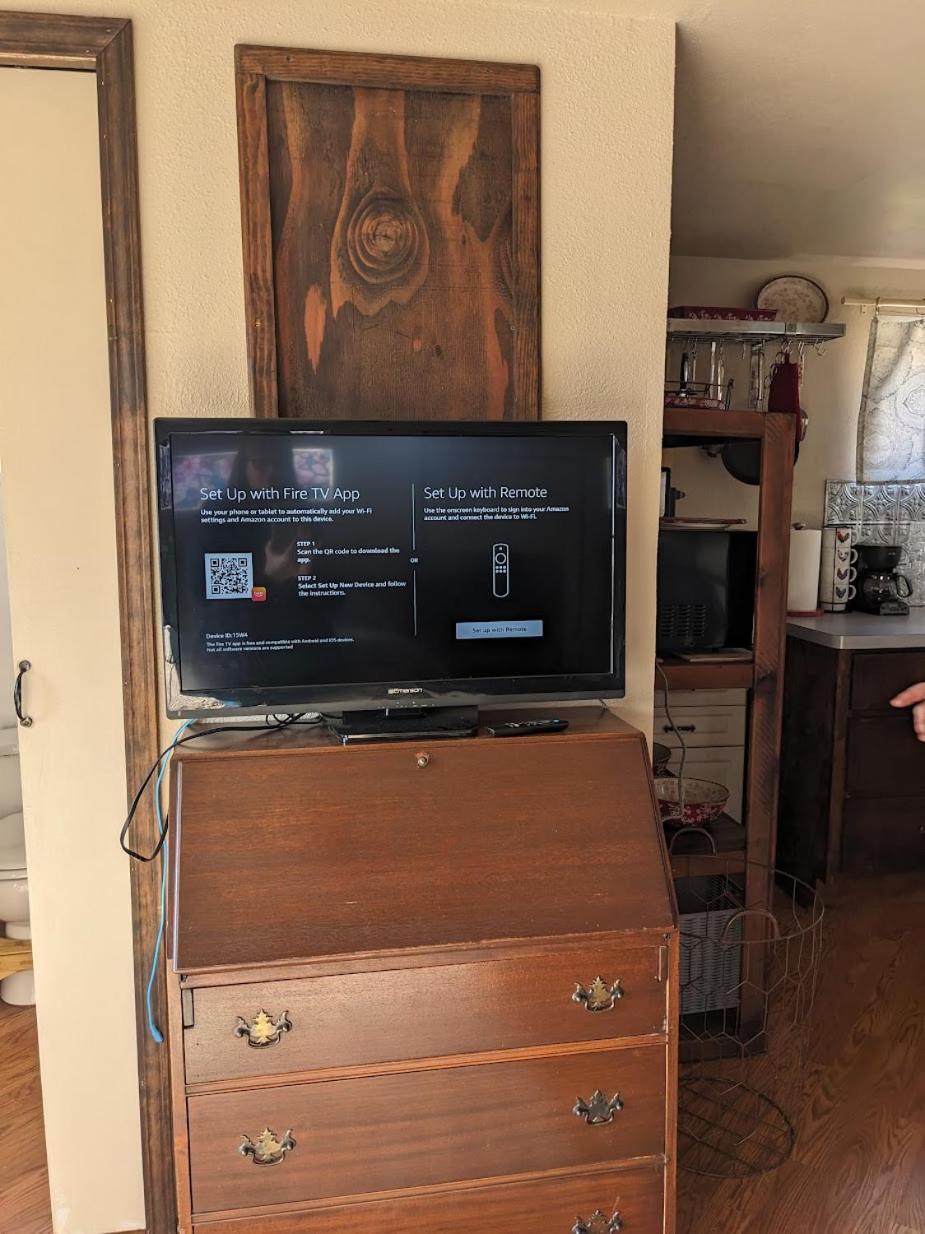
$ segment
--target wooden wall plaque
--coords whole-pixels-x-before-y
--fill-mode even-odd
[[[539,416],[539,70],[534,66],[241,46],[235,48],[247,332],[252,410],[257,416],[412,419],[533,419]]]

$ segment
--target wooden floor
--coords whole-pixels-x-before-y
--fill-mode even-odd
[[[716,1181],[681,1173],[679,1234],[925,1234],[925,877],[904,877],[842,884],[827,909],[825,962],[815,1012],[814,1046],[807,1074],[804,1113],[793,1158],[775,1173],[748,1181]],[[0,1005],[0,1234],[51,1234],[33,1010]]]
[[[825,953],[813,1021],[813,1035],[795,1151],[788,1162],[772,1174],[743,1181],[711,1179],[680,1173],[678,1234],[925,1234],[925,876],[841,882],[826,898]]]
[[[51,1234],[51,1220],[35,1025],[35,1008],[12,1007],[0,1001],[0,1151],[0,1234]]]

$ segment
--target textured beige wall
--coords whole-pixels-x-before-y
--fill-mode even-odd
[[[662,318],[666,301],[673,99],[674,30],[672,22],[630,19],[566,4],[549,7],[481,0],[406,0],[386,7],[371,0],[330,0],[324,5],[274,0],[228,0],[218,5],[185,0],[71,0],[66,10],[131,16],[135,24],[142,218],[150,403],[152,414],[246,414],[247,406],[232,48],[241,42],[527,61],[542,69],[542,290],[544,349],[544,414],[554,417],[625,417],[630,423],[629,595],[627,718],[647,728],[651,709],[656,518],[662,369]]]
[[[232,46],[237,42],[522,61],[540,64],[542,72],[542,258],[544,415],[559,418],[626,418],[630,423],[628,692],[620,713],[648,730],[651,721],[658,479],[660,454],[663,324],[668,269],[674,49],[673,21],[630,19],[565,3],[552,6],[485,0],[400,0],[388,6],[368,0],[222,0],[42,0],[26,9],[132,17],[135,30],[143,252],[151,415],[244,415],[247,404]],[[71,1198],[71,1215],[60,1234],[99,1234],[100,1224],[88,1217],[116,1173],[136,1170],[134,1144],[108,1142],[108,1160],[79,1150],[86,1176]],[[126,1212],[112,1205],[109,1229],[125,1228]],[[101,1068],[98,1083],[125,1082],[125,1067],[116,1077]],[[82,1110],[86,1125],[93,1125],[93,1109]],[[140,1195],[131,1220],[140,1226]],[[132,1032],[124,1021],[112,1031]]]
[[[767,280],[783,274],[802,273],[824,287],[830,303],[829,321],[846,323],[846,337],[828,344],[822,356],[807,351],[801,400],[811,420],[794,475],[793,519],[814,527],[822,526],[825,479],[852,479],[855,474],[857,424],[872,314],[841,305],[842,296],[907,298],[925,295],[925,270],[875,266],[865,262],[816,258],[799,262],[677,257],[671,259],[670,302],[676,304],[754,305],[756,292]],[[728,475],[721,462],[697,450],[666,451],[666,464],[672,467],[672,482],[689,494],[678,510],[686,516],[743,516],[753,522],[757,514],[757,490],[741,484]],[[741,395],[733,400],[741,406]]]

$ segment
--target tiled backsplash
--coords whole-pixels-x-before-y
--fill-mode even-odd
[[[862,483],[854,481],[828,480],[825,486],[825,525],[844,524],[852,527],[856,543],[898,544],[904,548],[899,570],[908,577],[914,591],[908,603],[917,606],[925,606],[925,480],[919,481]]]

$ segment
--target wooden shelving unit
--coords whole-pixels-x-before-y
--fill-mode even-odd
[[[766,429],[765,420],[768,415],[779,416],[789,422],[792,430],[792,417],[787,413],[769,413],[747,410],[707,410],[677,407],[664,409],[663,428],[663,448],[720,444],[731,439],[745,439],[760,440],[764,438]]]
[[[761,442],[761,453],[753,655],[751,661],[736,660],[693,663],[667,659],[660,664],[671,689],[683,690],[745,688],[749,691],[743,828],[738,828],[738,852],[724,852],[717,841],[720,857],[676,854],[673,860],[677,876],[702,872],[724,873],[726,864],[745,871],[746,903],[765,903],[775,859],[783,674],[786,628],[786,604],[796,420],[791,413],[674,408],[664,410],[664,448],[696,447],[747,438]],[[745,930],[757,940],[765,937],[766,922],[757,918],[746,921]],[[743,1024],[758,1013],[744,994],[741,1012]],[[660,675],[656,674],[657,688],[662,686]]]
[[[754,676],[754,663],[750,660],[715,661],[708,663],[693,663],[677,659],[664,658],[659,663],[671,690],[723,689],[751,688]],[[657,690],[665,686],[658,675],[655,686]]]

